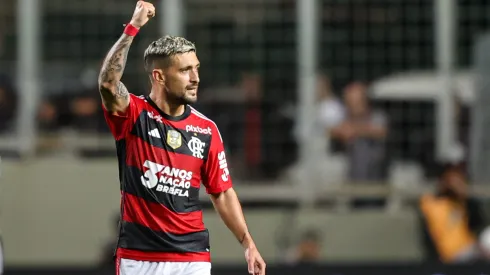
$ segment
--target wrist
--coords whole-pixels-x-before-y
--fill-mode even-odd
[[[134,24],[135,23],[129,22],[131,23],[127,24],[124,30],[124,33],[127,35],[132,36],[136,36],[139,31],[140,27],[139,26]]]
[[[131,25],[139,30],[142,26],[137,23],[136,21],[131,20],[129,23],[129,25]]]
[[[255,248],[255,243],[254,245],[253,239],[252,239],[250,234],[246,234],[246,235],[241,243],[241,244],[244,249],[248,249]]]

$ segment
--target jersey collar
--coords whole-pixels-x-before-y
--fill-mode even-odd
[[[149,104],[155,109],[158,111],[161,116],[167,120],[174,121],[180,121],[185,119],[191,114],[191,110],[190,106],[186,104],[184,112],[179,116],[172,116],[165,113],[153,102],[149,96],[146,96],[146,99]]]

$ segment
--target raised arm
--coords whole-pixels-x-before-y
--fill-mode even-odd
[[[125,67],[130,46],[133,40],[133,36],[123,34],[117,42],[116,42],[107,55],[103,63],[98,79],[99,89],[104,107],[109,111],[114,112],[124,112],[129,104],[129,94],[127,89],[124,84],[120,81]]]
[[[138,1],[130,24],[125,32],[113,46],[105,58],[99,76],[98,81],[99,89],[104,107],[109,111],[114,112],[125,112],[129,104],[129,92],[122,82],[120,81],[122,77],[126,63],[129,50],[136,33],[141,27],[147,23],[149,19],[155,15],[155,9],[153,5],[144,1]]]

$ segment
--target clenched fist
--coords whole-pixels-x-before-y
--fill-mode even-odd
[[[142,1],[138,1],[130,23],[132,25],[137,28],[140,28],[146,24],[149,20],[151,18],[155,16],[155,9],[154,5],[148,2]]]

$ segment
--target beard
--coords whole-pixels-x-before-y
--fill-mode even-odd
[[[186,93],[181,97],[181,99],[183,103],[181,104],[192,104],[197,102],[197,95],[195,96],[191,96]]]
[[[197,94],[196,96],[192,96],[187,93],[187,89],[182,93],[178,94],[167,89],[166,90],[167,96],[167,100],[173,104],[178,105],[183,105],[196,103],[197,99]]]

